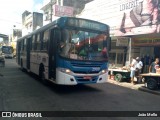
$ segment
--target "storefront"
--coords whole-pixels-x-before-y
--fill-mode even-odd
[[[114,66],[113,65],[117,67],[121,67],[125,65],[127,56],[128,45],[129,43],[129,38],[127,37],[112,37],[111,47],[111,51],[109,53],[109,60],[110,66]]]
[[[154,58],[155,57],[156,57],[160,58],[160,34],[147,34],[145,35],[138,35],[132,38],[133,43],[132,44],[133,47],[137,47],[140,48],[140,56],[143,57],[147,55],[148,55]]]
[[[147,71],[148,73],[148,67],[155,59],[156,58],[160,58],[160,34],[148,34],[144,35],[138,35],[133,37],[132,40],[132,48],[136,48],[140,50],[139,51],[137,55],[138,57],[138,54],[141,59],[144,65],[144,70],[142,71],[146,73]],[[133,54],[134,56],[136,55],[134,54]],[[147,68],[145,67],[146,65],[147,67]]]
[[[153,62],[155,58],[160,58],[160,34],[147,34],[143,35],[136,35],[128,37],[112,37],[112,48],[110,52],[109,53],[110,61],[109,61],[112,66],[113,64],[117,67],[121,67],[126,65],[127,66],[129,65],[131,61],[131,57],[136,58],[136,57],[140,57],[140,58],[144,64],[145,65],[150,65],[152,61]],[[144,70],[144,72],[148,72],[148,70]]]
[[[78,17],[90,19],[105,23],[109,25],[110,27],[110,34],[112,38],[112,48],[110,52],[109,53],[109,60],[110,64],[119,67],[121,67],[125,65],[129,65],[131,61],[131,57],[136,58],[134,57],[139,57],[143,58],[144,57],[148,59],[149,58],[160,57],[160,51],[159,53],[160,47],[159,48],[160,42],[160,35],[159,37],[160,31],[160,0],[107,0],[95,0],[91,2],[86,4],[84,9],[80,15]]]

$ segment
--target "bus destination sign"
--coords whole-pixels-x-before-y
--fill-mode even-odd
[[[77,19],[71,18],[69,19],[68,20],[67,25],[70,26],[74,27],[78,27],[83,28],[96,30],[101,31],[107,31],[107,26],[104,24],[103,24],[96,22],[88,20],[81,19]]]

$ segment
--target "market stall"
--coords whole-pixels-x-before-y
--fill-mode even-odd
[[[152,90],[157,89],[160,84],[160,73],[144,73],[146,74],[141,74],[139,75],[143,77],[141,78],[144,78],[145,85],[147,88]]]
[[[117,82],[122,82],[122,80],[126,79],[130,79],[130,70],[126,68],[122,67],[123,68],[113,68],[109,69],[109,72],[110,76],[114,76],[114,80],[119,81]]]

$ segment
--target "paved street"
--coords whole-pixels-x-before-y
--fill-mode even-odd
[[[87,85],[81,86],[66,86],[60,87],[53,84],[46,86],[41,83],[37,78],[33,76],[21,71],[17,65],[14,59],[6,59],[6,64],[5,68],[0,67],[0,111],[63,111],[103,111],[160,111],[160,96],[140,91],[119,86],[110,83],[100,84]],[[69,120],[73,118],[56,118],[59,120]],[[119,120],[126,120],[129,118],[113,118]],[[151,120],[151,118],[144,118],[144,120]],[[96,120],[99,118],[92,118],[92,120]],[[140,120],[143,118],[137,118],[136,119]],[[89,118],[83,118],[84,119],[91,119]],[[77,118],[81,120],[82,118]],[[100,119],[105,119],[104,117]],[[112,117],[108,119],[113,119]],[[157,118],[152,118],[153,120]],[[135,118],[131,118],[134,120]]]
[[[112,79],[108,79],[108,82],[116,85],[121,86],[128,88],[142,91],[154,94],[156,95],[160,95],[160,88],[158,88],[155,90],[151,90],[144,86],[146,85],[143,83],[139,83],[134,85],[129,82],[126,80],[125,80],[122,82],[118,82]]]

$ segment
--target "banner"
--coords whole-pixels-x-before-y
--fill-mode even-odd
[[[73,15],[73,11],[74,11],[73,7],[64,6],[54,5],[53,8],[54,11],[54,15],[59,17],[66,16],[72,17]]]
[[[110,27],[111,32],[109,33],[113,36],[128,36],[142,34],[156,33],[160,33],[160,16],[159,12],[160,8],[160,0],[114,0],[94,0],[94,1],[87,4],[86,5],[83,11],[79,17],[84,18],[86,18],[102,22],[109,25]]]

